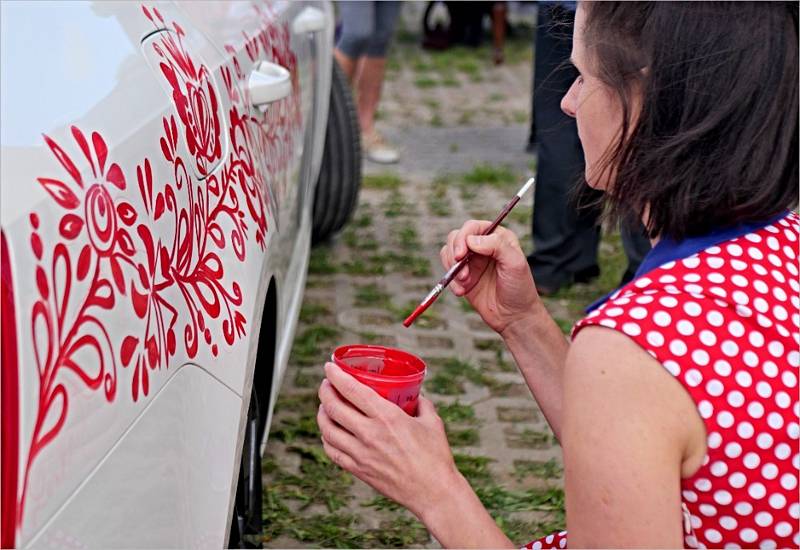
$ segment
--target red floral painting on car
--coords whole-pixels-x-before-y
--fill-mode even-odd
[[[37,412],[18,499],[17,522],[21,526],[31,465],[44,448],[57,437],[68,418],[70,396],[63,378],[69,371],[90,391],[99,391],[108,404],[122,398],[138,402],[150,394],[151,378],[168,367],[177,352],[194,359],[202,348],[216,358],[222,347],[235,345],[250,330],[242,306],[248,298],[223,261],[228,249],[239,262],[247,261],[247,243],[252,240],[264,254],[270,193],[266,178],[285,168],[293,154],[295,136],[302,123],[295,57],[289,46],[288,29],[258,7],[254,15],[261,21],[256,57],[281,62],[293,75],[293,93],[266,113],[252,112],[232,79],[242,71],[233,54],[221,71],[232,108],[223,114],[210,69],[193,59],[184,44],[185,33],[178,23],[166,20],[156,8],[142,7],[142,13],[159,29],[170,29],[151,43],[171,92],[174,113],[163,118],[163,130],[153,146],[161,157],[144,158],[127,174],[109,154],[110,148],[100,132],[70,126],[71,141],[59,143],[47,135],[43,139],[63,171],[61,176],[39,177],[38,182],[58,207],[61,217],[52,221],[30,212],[30,249],[36,261],[35,278],[38,295],[29,313],[33,352],[39,380]],[[112,313],[139,320],[124,337],[112,336],[104,322]],[[58,223],[58,239],[48,243],[41,228],[48,223]],[[129,389],[119,393],[121,370],[131,371]],[[228,128],[231,147],[227,158],[223,158],[224,128]],[[172,175],[164,181],[156,181],[154,163],[165,173]],[[169,239],[154,232],[154,226],[169,228]],[[259,165],[258,159],[266,159],[266,175]],[[78,170],[85,163],[90,170]]]

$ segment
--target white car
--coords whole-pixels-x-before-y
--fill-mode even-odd
[[[260,460],[276,395],[286,367],[304,289],[311,239],[324,239],[343,225],[354,206],[360,180],[359,134],[347,86],[332,58],[333,12],[331,3],[238,1],[156,2],[1,2],[0,199],[2,310],[2,547],[215,547],[253,543],[261,528]]]

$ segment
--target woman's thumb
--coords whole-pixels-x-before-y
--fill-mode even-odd
[[[435,407],[433,402],[421,395],[420,395],[418,399],[417,417],[423,420],[428,420],[433,417],[437,415]]]

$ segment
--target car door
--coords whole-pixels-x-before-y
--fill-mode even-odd
[[[246,162],[253,145],[238,147],[233,114],[241,92],[227,83],[213,47],[171,3],[40,3],[2,3],[2,156],[0,222],[3,240],[3,540],[19,545],[158,546],[222,545],[235,466],[237,438],[243,404],[241,393],[248,362],[256,308],[263,298],[260,272],[274,223]]]
[[[287,362],[304,286],[309,246],[311,205],[323,150],[332,58],[333,18],[332,5],[324,2],[270,2],[246,0],[212,3],[199,0],[179,2],[179,8],[222,52],[227,63],[233,67],[226,78],[239,83],[239,89],[243,90],[253,133],[257,138],[257,161],[276,216],[276,237],[267,259],[266,271],[276,281],[278,290],[277,348],[272,389],[276,392]],[[255,106],[250,95],[254,76],[262,65],[287,70],[291,80],[291,95],[264,108]]]

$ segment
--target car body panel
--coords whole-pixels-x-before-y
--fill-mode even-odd
[[[321,159],[330,83],[332,7],[324,2],[198,2],[130,2],[2,3],[2,147],[0,151],[0,214],[14,285],[19,374],[18,526],[15,543],[39,545],[69,535],[78,544],[122,546],[220,545],[228,523],[266,293],[271,280],[278,289],[277,351],[272,391],[275,396],[285,369],[301,301],[309,252],[311,199]],[[261,109],[248,104],[247,76],[263,59],[284,65],[292,75],[292,95]],[[186,499],[209,538],[196,539],[189,523],[145,535],[118,525],[125,518],[137,530],[157,509]],[[307,6],[321,11],[329,19],[320,33],[293,35],[291,22]],[[196,453],[207,435],[220,445],[210,456]],[[225,474],[212,486],[197,481],[216,467]],[[170,438],[178,443],[177,449],[144,447]],[[86,532],[93,517],[108,523],[93,533]],[[179,468],[191,468],[192,476],[168,480]],[[155,474],[149,481],[139,476],[146,463]]]

